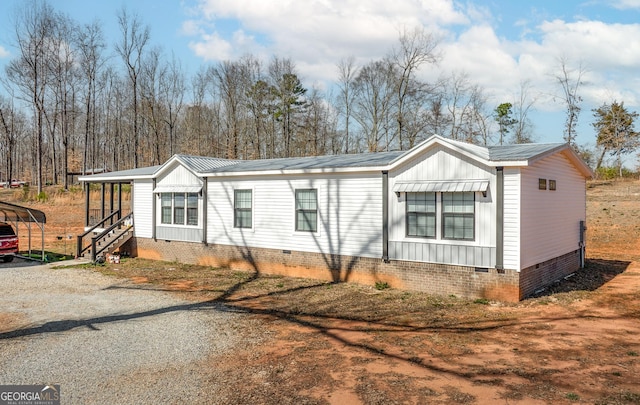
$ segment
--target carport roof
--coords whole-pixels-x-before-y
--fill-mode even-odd
[[[42,211],[9,203],[0,201],[0,214],[4,214],[4,221],[18,221],[29,222],[46,223],[46,215]]]

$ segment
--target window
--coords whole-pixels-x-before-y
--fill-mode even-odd
[[[318,217],[317,206],[317,189],[303,189],[295,191],[295,230],[300,231],[317,232],[317,221]]]
[[[234,228],[252,228],[252,190],[234,190]]]
[[[407,201],[406,206],[406,213],[407,225],[406,223],[407,236],[413,236],[431,238],[436,238],[436,194],[433,192],[422,192],[418,193],[407,193],[406,196]]]
[[[554,191],[556,190],[556,180],[549,180],[549,190]]]
[[[172,193],[161,193],[161,224],[172,224]]]
[[[161,208],[160,219],[161,224],[189,225],[194,226],[198,225],[198,193],[160,193],[160,204]]]
[[[176,193],[174,196],[174,216],[173,220],[174,224],[184,224],[185,216],[185,195]]]
[[[542,190],[546,190],[547,188],[547,183],[546,179],[539,178],[539,189]]]
[[[442,229],[444,239],[474,240],[475,208],[475,194],[472,192],[465,192],[461,193],[442,193]]]
[[[187,193],[187,225],[191,225],[196,226],[198,225],[198,193]]]

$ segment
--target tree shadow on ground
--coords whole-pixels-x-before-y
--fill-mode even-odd
[[[546,287],[541,291],[528,298],[534,298],[548,296],[560,293],[564,293],[576,291],[594,291],[598,289],[621,273],[625,272],[631,263],[628,261],[594,258],[586,260],[584,268],[580,269],[571,275],[565,277]]]

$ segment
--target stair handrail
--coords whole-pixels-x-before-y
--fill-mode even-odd
[[[82,243],[84,237],[95,230],[97,228],[103,225],[107,221],[114,217],[117,213],[119,215],[120,211],[116,210],[91,227],[82,234],[77,236],[77,242],[76,257],[80,257],[84,251],[85,251],[91,246],[89,245],[83,248]]]
[[[96,244],[97,240],[101,239],[115,229],[120,227],[121,224],[125,222],[132,217],[132,213],[129,213],[128,215],[122,218],[105,230],[98,235],[92,237],[91,248],[91,261],[94,262],[96,261],[98,254],[102,252],[112,244],[107,244],[99,250],[96,249]],[[117,240],[121,236],[128,232],[130,227],[126,227],[124,231],[119,234],[114,238],[112,242]]]

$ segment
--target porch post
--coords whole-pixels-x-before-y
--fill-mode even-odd
[[[122,215],[122,184],[120,181],[118,184],[118,211],[120,212],[118,220],[119,219],[121,219]]]
[[[90,200],[90,184],[91,183],[87,182],[84,184],[85,192],[85,227],[89,227],[89,220]]]
[[[110,183],[109,197],[110,205],[109,210],[109,214],[110,214],[114,212],[114,183]],[[111,225],[112,224],[114,223],[113,216],[110,221]],[[120,215],[118,213],[118,220],[120,219]]]
[[[104,219],[105,217],[105,183],[101,183],[101,219]]]

